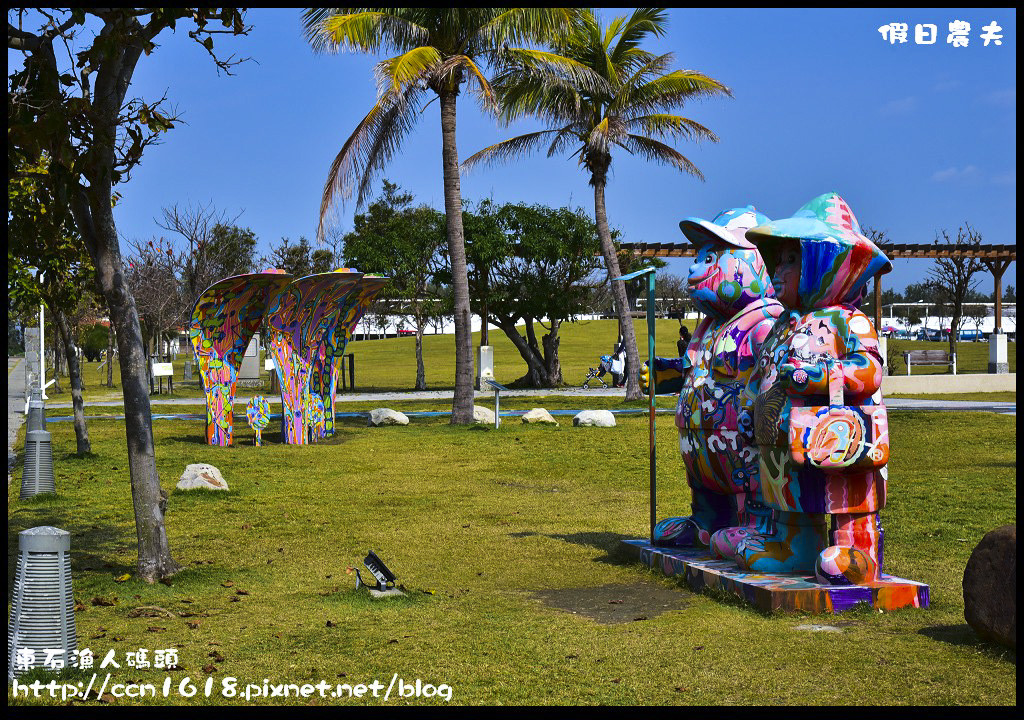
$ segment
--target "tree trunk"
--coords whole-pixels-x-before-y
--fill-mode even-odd
[[[473,378],[473,357],[470,306],[467,267],[462,216],[462,204],[456,140],[456,92],[444,91],[439,93],[442,135],[443,174],[449,257],[451,265],[454,297],[454,314],[456,358],[455,385],[451,424],[473,424],[474,383]]]
[[[129,471],[138,542],[137,570],[140,578],[150,582],[171,576],[180,569],[171,556],[165,529],[160,485],[155,460],[150,401],[146,386],[146,364],[145,349],[134,299],[126,282],[111,205],[111,190],[109,179],[93,179],[88,189],[79,186],[72,200],[72,208],[76,223],[96,268],[98,281],[116,329],[125,417]]]
[[[82,456],[91,452],[91,445],[84,413],[83,388],[81,369],[65,314],[51,306],[51,313],[60,334],[65,353],[68,369],[73,405],[74,427],[76,435],[77,455]]]
[[[146,360],[146,371],[149,387],[149,391],[151,395],[155,393],[155,380],[152,371],[152,358],[154,355],[156,342],[155,337],[151,334],[148,343],[148,350]]]
[[[417,368],[415,386],[415,390],[426,390],[425,369],[423,361],[422,346],[424,323],[421,317],[416,316],[415,320],[416,328],[416,354]]]
[[[106,371],[107,375],[106,380],[106,385],[109,389],[113,387],[112,377],[113,373],[113,362],[114,352],[115,334],[114,325],[112,319],[108,317],[108,342],[106,359],[107,363]]]
[[[626,400],[643,400],[638,381],[639,357],[634,329],[626,294],[625,283],[617,280],[621,275],[614,245],[612,241],[606,215],[605,198],[605,181],[594,176],[595,218],[603,255],[610,279],[611,290],[615,301],[619,322],[619,330],[625,344],[627,357],[626,362]]]
[[[53,324],[53,336],[51,344],[53,356],[53,385],[54,393],[58,394],[63,392],[60,381],[61,371],[60,352],[57,350],[61,343],[58,329],[55,321]]]
[[[560,365],[559,352],[560,339],[558,335],[560,327],[560,321],[552,319],[550,331],[541,337],[548,384],[548,387],[560,387],[564,382]]]
[[[949,353],[951,358],[956,351],[956,343],[960,325],[962,321],[962,317],[955,313],[951,318],[951,324],[949,340]]]
[[[503,320],[496,323],[517,349],[527,366],[527,373],[511,384],[516,387],[546,388],[555,387],[561,383],[553,383],[548,372],[548,367],[537,346],[535,335],[532,331],[532,320],[526,319],[527,337],[520,335],[513,320]]]

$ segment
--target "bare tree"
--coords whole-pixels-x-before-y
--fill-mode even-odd
[[[181,325],[187,312],[179,279],[184,261],[184,253],[177,253],[168,241],[162,238],[145,242],[135,240],[128,242],[129,248],[128,268],[125,277],[134,297],[143,327],[145,342],[150,356],[159,352],[159,342],[165,334]],[[154,388],[151,363],[147,363],[147,373],[151,394]]]
[[[656,297],[662,300],[666,305],[666,310],[670,316],[676,316],[681,326],[685,309],[687,294],[687,281],[680,276],[670,273],[665,273],[656,275],[655,286]]]
[[[975,289],[978,282],[973,276],[985,269],[980,259],[968,256],[965,252],[980,247],[982,235],[965,222],[963,227],[958,228],[955,239],[950,237],[947,231],[943,229],[936,234],[935,244],[939,249],[953,250],[953,257],[937,258],[928,275],[928,284],[933,290],[938,300],[951,314],[949,345],[950,354],[955,353],[956,344],[959,328],[963,315],[963,303]]]
[[[216,209],[212,202],[205,204],[189,205],[182,207],[177,204],[162,208],[162,220],[154,220],[158,226],[180,237],[184,244],[173,243],[175,247],[180,247],[179,263],[176,271],[180,277],[182,301],[189,312],[203,291],[216,282],[231,275],[247,273],[253,270],[256,239],[251,230],[238,227],[237,222],[242,215],[242,211],[232,216],[223,211]]]

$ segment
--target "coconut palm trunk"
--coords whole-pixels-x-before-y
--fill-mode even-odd
[[[596,225],[601,244],[601,248],[610,279],[611,289],[616,305],[619,322],[619,330],[625,344],[627,357],[626,390],[626,400],[642,400],[638,379],[639,359],[635,334],[624,282],[617,280],[621,275],[617,256],[608,225],[605,202],[605,181],[596,177],[592,181],[594,188]]]
[[[456,137],[456,107],[457,93],[444,89],[439,94],[441,118],[443,179],[449,255],[453,280],[456,359],[455,388],[451,424],[472,424],[474,394],[471,322],[467,266],[462,217],[462,205]]]

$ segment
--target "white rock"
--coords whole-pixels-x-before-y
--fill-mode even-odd
[[[558,424],[548,411],[543,408],[533,408],[522,416],[522,422],[528,424],[540,423],[541,424],[549,424],[557,426]]]
[[[485,407],[474,405],[474,409],[473,414],[475,423],[482,424],[488,424],[493,426],[495,422],[495,416],[493,411]]]
[[[607,410],[584,410],[577,414],[573,419],[574,426],[614,427],[617,425],[613,414]]]
[[[188,465],[177,483],[177,488],[183,490],[199,489],[222,490],[230,490],[218,469],[212,465],[199,463]]]
[[[806,631],[817,632],[842,633],[843,631],[841,628],[834,626],[819,624],[803,624],[794,627],[796,628],[793,629]]]
[[[378,408],[370,412],[367,425],[372,427],[390,425],[409,425],[409,419],[405,414],[388,408]]]

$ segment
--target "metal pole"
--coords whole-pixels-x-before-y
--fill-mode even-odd
[[[40,303],[39,318],[39,338],[40,342],[39,347],[39,369],[40,367],[39,378],[40,387],[42,390],[42,399],[45,400],[49,399],[45,392],[45,355],[44,348],[45,344],[44,323],[44,306]]]
[[[654,305],[655,285],[655,273],[651,272],[648,276],[648,304],[647,313],[649,358],[648,365],[651,380],[648,384],[649,388],[649,431],[650,453],[650,533],[652,545],[654,540],[654,530],[656,523],[656,445],[654,367],[655,349],[655,318],[652,309]]]

